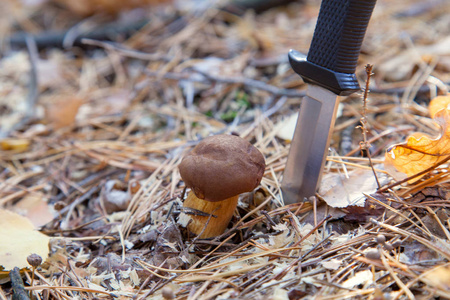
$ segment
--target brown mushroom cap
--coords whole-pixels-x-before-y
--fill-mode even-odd
[[[265,161],[261,152],[251,144],[245,140],[237,136],[229,135],[217,135],[208,137],[203,140],[184,158],[179,166],[179,170],[182,178],[187,186],[193,191],[198,198],[214,202],[223,200],[245,192],[250,192],[259,185],[265,169]]]

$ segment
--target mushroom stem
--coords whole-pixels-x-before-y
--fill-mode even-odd
[[[221,201],[213,202],[203,200],[198,198],[193,191],[190,191],[183,205],[184,207],[197,210],[209,215],[201,216],[194,213],[189,214],[190,221],[188,225],[189,231],[197,235],[201,238],[208,238],[217,236],[223,233],[226,229],[233,215],[237,205],[239,195],[234,196]],[[210,214],[214,216],[209,217]]]

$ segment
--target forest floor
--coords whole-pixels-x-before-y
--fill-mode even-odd
[[[356,72],[361,87],[367,83],[366,64],[373,64],[368,101],[363,106],[363,92],[342,98],[321,187],[316,197],[304,202],[285,205],[280,188],[296,116],[306,89],[304,81],[290,69],[287,53],[290,48],[307,54],[319,10],[319,1],[295,1],[267,10],[238,8],[244,1],[207,7],[198,1],[174,3],[146,1],[148,5],[128,11],[117,4],[100,9],[78,0],[80,7],[69,6],[71,1],[8,1],[1,2],[0,113],[0,252],[0,299],[11,299],[14,290],[24,298],[51,299],[434,299],[450,299],[450,236],[449,167],[443,153],[433,155],[444,159],[407,181],[385,161],[385,153],[393,144],[402,143],[414,132],[446,137],[446,125],[440,128],[427,109],[432,98],[447,94],[450,80],[450,1],[379,0],[369,25]],[[177,170],[182,158],[205,136],[234,133],[256,146],[266,158],[266,172],[257,190],[241,195],[237,209],[226,232],[216,238],[202,239],[190,236],[178,219],[184,211],[185,186]],[[29,253],[30,248],[44,260],[32,268],[26,260]],[[12,268],[18,267],[25,283],[10,274]],[[448,139],[440,139],[436,143],[446,150]],[[359,126],[365,117],[365,136]]]

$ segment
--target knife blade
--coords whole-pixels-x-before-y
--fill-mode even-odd
[[[375,5],[376,0],[322,0],[317,22],[309,51],[306,57],[298,51],[289,50],[289,61],[294,71],[301,76],[308,85],[306,95],[302,100],[297,123],[284,172],[281,187],[284,203],[289,204],[299,202],[315,194],[320,181],[333,129],[340,97],[348,95],[360,89],[355,73],[362,42]]]

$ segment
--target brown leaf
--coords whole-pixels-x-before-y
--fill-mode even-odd
[[[75,118],[81,105],[83,104],[84,100],[78,97],[74,96],[68,96],[62,98],[55,102],[47,106],[45,112],[47,121],[56,129],[72,125],[75,121]]]

